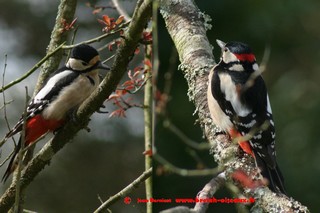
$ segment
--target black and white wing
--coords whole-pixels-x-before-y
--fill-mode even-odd
[[[55,98],[60,92],[64,88],[72,83],[79,75],[80,73],[69,70],[65,67],[63,67],[52,74],[52,75],[40,90],[37,94],[30,102],[27,108],[27,112],[26,119],[27,120],[41,113]],[[23,114],[17,123],[12,130],[7,133],[5,137],[6,139],[16,134],[22,130],[23,122],[24,115]]]

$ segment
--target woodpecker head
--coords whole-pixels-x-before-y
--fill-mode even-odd
[[[230,42],[226,43],[220,40],[216,40],[218,45],[220,46],[222,53],[220,61],[217,66],[221,69],[225,69],[233,71],[243,72],[244,71],[249,72],[253,72],[258,70],[258,65],[257,65],[255,56],[252,51],[250,47],[246,44],[239,42]]]
[[[111,69],[107,66],[102,64],[100,60],[100,57],[98,51],[94,48],[88,45],[84,44],[77,46],[72,50],[70,58],[67,63],[66,66],[71,69],[77,71],[81,72],[85,72],[90,71],[96,69],[103,69],[107,70]]]

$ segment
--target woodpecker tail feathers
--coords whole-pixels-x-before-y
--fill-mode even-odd
[[[21,136],[18,143],[18,144],[15,148],[15,149],[12,156],[10,160],[7,168],[2,178],[2,182],[4,183],[14,171],[16,169],[17,165],[17,156],[20,150],[21,146]]]
[[[277,164],[273,167],[267,165],[265,161],[258,156],[260,155],[255,155],[255,157],[257,164],[261,171],[261,175],[268,180],[269,184],[268,186],[270,189],[272,191],[276,193],[281,193],[287,195],[284,185],[284,179],[281,172],[279,167]]]

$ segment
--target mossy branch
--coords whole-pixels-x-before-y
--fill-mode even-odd
[[[72,22],[76,9],[77,4],[77,0],[61,0],[59,6],[55,24],[54,28],[51,34],[50,42],[47,48],[47,55],[54,51],[59,46],[67,41],[69,31],[65,29],[65,23],[69,24]],[[59,66],[61,60],[63,56],[63,51],[59,49],[56,54],[51,57],[43,64],[41,73],[39,75],[37,84],[33,93],[36,94],[41,87],[43,83],[51,73],[55,71]]]

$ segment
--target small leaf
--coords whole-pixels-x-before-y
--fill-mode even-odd
[[[143,37],[144,41],[152,41],[152,32],[143,32]]]
[[[126,87],[125,86],[125,90],[129,91],[135,88],[135,86],[134,85],[130,85]]]
[[[110,43],[108,46],[108,50],[111,51],[113,51],[113,47],[112,49],[113,43]]]
[[[150,60],[149,59],[145,59],[144,62],[144,63],[147,67],[152,68],[152,64]]]
[[[124,16],[122,15],[120,16],[119,16],[115,23],[116,25],[120,25],[118,24],[122,23],[123,19],[124,21]]]
[[[150,150],[145,150],[143,153],[143,155],[150,156],[154,155],[153,154],[152,149],[148,149]]]
[[[92,11],[92,15],[93,13],[94,15],[100,13],[102,10],[101,6],[100,8],[97,8]]]
[[[137,47],[134,53],[135,54],[139,54],[140,52],[139,46],[138,49]]]
[[[110,26],[111,25],[111,21],[108,15],[103,15],[102,17],[107,26]]]
[[[132,73],[130,69],[128,72],[128,77],[132,80],[133,80]]]
[[[131,85],[135,84],[134,83],[132,80],[129,80],[125,81],[122,85],[123,87]]]
[[[106,25],[106,22],[104,20],[98,19],[96,20],[101,24]]]
[[[134,68],[134,72],[138,72],[142,70],[143,68],[140,66],[138,66]]]
[[[113,116],[122,117],[126,117],[125,112],[125,110],[121,108],[122,109],[118,109],[114,111],[111,113],[110,113],[109,117],[115,117]]]

